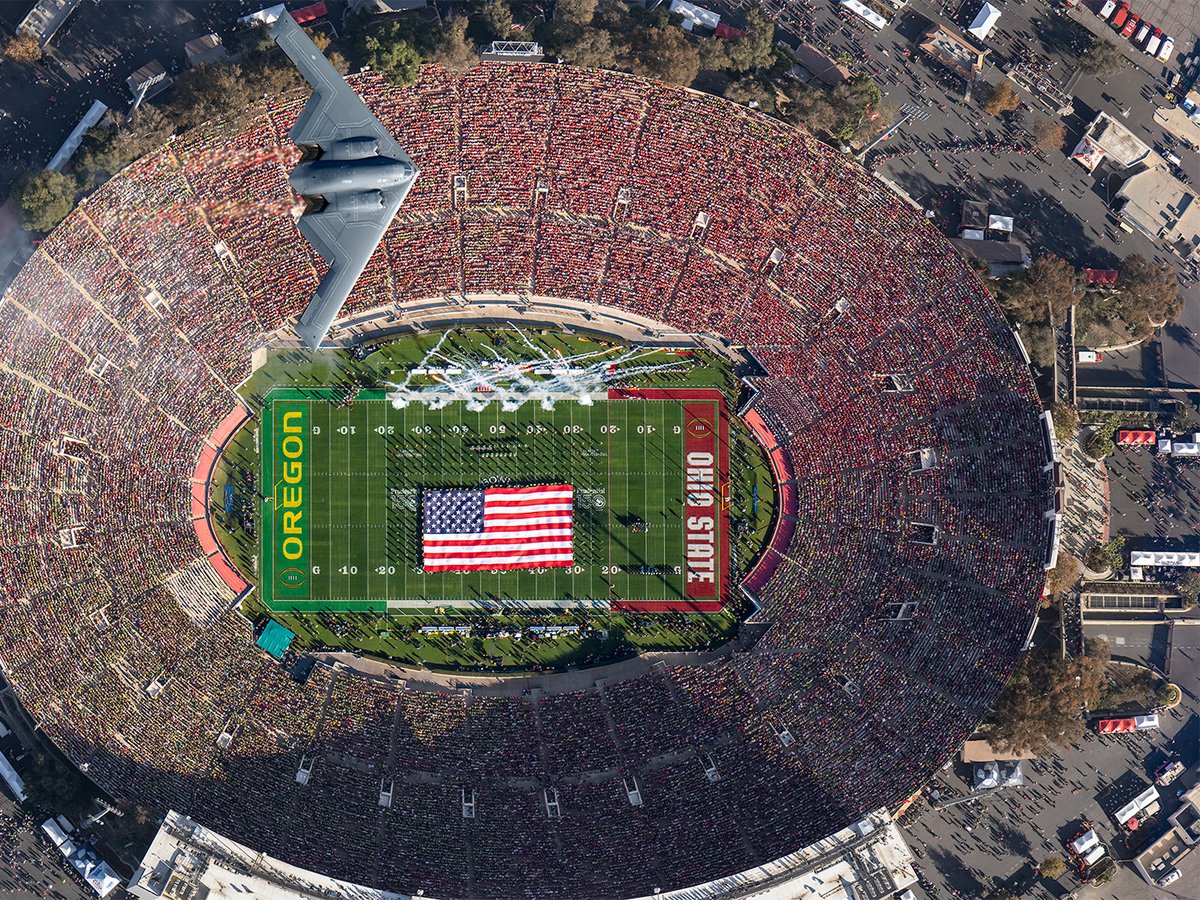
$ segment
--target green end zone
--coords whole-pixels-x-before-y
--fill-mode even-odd
[[[548,410],[533,402],[506,412],[495,402],[476,412],[457,400],[436,411],[420,403],[397,409],[382,391],[365,391],[343,404],[344,390],[316,388],[277,388],[267,392],[262,410],[260,441],[262,508],[259,579],[265,607],[279,612],[433,610],[446,607],[537,611],[557,608],[714,611],[724,606],[729,582],[727,507],[728,425],[719,391],[691,392],[686,400],[630,394],[617,399],[559,400]],[[568,482],[575,488],[574,566],[506,572],[425,573],[420,566],[420,497],[422,489],[553,483]]]

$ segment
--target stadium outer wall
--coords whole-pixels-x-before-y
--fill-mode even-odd
[[[296,152],[284,139],[300,103],[281,103],[230,135],[219,122],[190,132],[111,179],[44,241],[0,303],[6,407],[0,422],[11,497],[0,515],[7,567],[0,621],[0,661],[26,707],[54,742],[114,794],[175,808],[266,853],[353,880],[451,896],[622,896],[705,881],[783,856],[862,813],[905,796],[937,767],[985,713],[1015,662],[1039,593],[1049,485],[1041,469],[1035,391],[998,308],[944,239],[866,174],[805,134],[714,98],[611,73],[528,65],[482,66],[459,77],[428,68],[414,87],[397,91],[371,75],[354,80],[369,104],[408,147],[423,174],[345,310],[347,320],[409,298],[509,294],[555,296],[664,322],[666,330],[713,334],[750,349],[767,369],[756,410],[786,445],[795,476],[797,528],[759,597],[769,628],[751,652],[693,667],[662,666],[635,678],[551,696],[511,698],[411,691],[319,665],[302,684],[255,651],[227,587],[213,576],[191,526],[189,475],[254,350],[296,318],[324,269],[282,211],[293,201],[285,177]],[[914,472],[912,453],[937,448],[939,469]],[[918,616],[897,618],[893,598],[918,598]]]

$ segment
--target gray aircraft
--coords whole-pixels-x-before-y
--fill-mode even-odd
[[[312,86],[314,92],[289,133],[290,139],[304,149],[304,156],[288,178],[293,189],[304,198],[306,210],[297,223],[300,231],[330,266],[297,325],[296,332],[310,348],[318,348],[420,172],[411,159],[286,11],[270,27],[270,34]]]

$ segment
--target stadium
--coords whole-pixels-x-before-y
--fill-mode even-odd
[[[809,135],[720,99],[620,74],[558,66],[486,63],[462,76],[427,67],[416,84],[400,90],[367,73],[352,81],[384,125],[402,140],[422,173],[330,334],[341,347],[474,325],[590,335],[623,343],[688,341],[754,361],[734,417],[759,440],[776,482],[765,547],[730,586],[754,607],[735,644],[690,654],[580,673],[434,691],[408,668],[377,676],[318,662],[302,675],[259,650],[241,605],[254,574],[230,562],[213,530],[208,482],[226,446],[257,414],[238,391],[271,349],[304,363],[292,328],[325,269],[293,223],[287,172],[300,153],[286,138],[305,97],[187,132],[106,182],[43,242],[0,303],[5,404],[2,424],[4,601],[0,608],[0,664],[39,729],[106,792],[172,810],[288,863],[388,890],[456,897],[618,897],[687,887],[777,860],[874,809],[899,805],[946,760],[989,710],[1029,634],[1053,537],[1047,438],[1023,349],[980,282],[937,231],[885,186]]]

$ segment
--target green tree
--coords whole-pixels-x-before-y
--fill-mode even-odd
[[[254,22],[247,25],[238,30],[235,36],[241,47],[253,53],[267,53],[276,47],[274,39],[269,32],[268,25],[263,22]]]
[[[1139,254],[1133,254],[1122,261],[1119,268],[1117,310],[1121,319],[1139,337],[1148,337],[1159,324],[1172,321],[1177,318],[1184,304],[1179,294],[1177,278],[1169,266],[1159,263],[1152,263]]]
[[[21,33],[10,38],[5,49],[5,55],[16,62],[36,62],[42,58],[42,50],[38,40],[33,34]]]
[[[21,210],[24,227],[30,230],[40,232],[49,232],[69,214],[74,206],[78,187],[75,179],[55,171],[42,169],[26,172],[13,185],[12,194]]]
[[[1040,862],[1038,866],[1038,870],[1042,876],[1052,879],[1058,879],[1066,872],[1066,865],[1061,856],[1055,855],[1047,857]]]
[[[477,8],[478,14],[488,33],[494,39],[501,39],[506,40],[511,37],[513,23],[513,13],[506,0],[488,0]]]
[[[991,88],[982,104],[982,111],[989,116],[996,116],[1016,110],[1019,106],[1021,101],[1019,96],[1008,81],[1004,80]]]
[[[1062,659],[1056,652],[1026,653],[997,701],[990,717],[989,740],[1001,751],[1044,753],[1050,748],[1068,743],[1083,733],[1082,709],[1096,707],[1103,692],[1109,655],[1106,641],[1089,641],[1087,655],[1076,659]]]
[[[397,23],[389,21],[367,33],[363,38],[362,46],[365,60],[370,67],[384,74],[388,81],[397,85],[411,84],[417,78],[422,60],[417,50],[403,36]]]
[[[1109,569],[1120,572],[1124,567],[1123,551],[1125,544],[1125,538],[1121,535],[1117,535],[1106,542],[1093,548],[1088,554],[1087,565],[1094,571],[1101,571]]]
[[[1114,428],[1106,425],[1101,425],[1092,428],[1084,441],[1083,447],[1086,454],[1094,460],[1102,459],[1112,454],[1115,450],[1114,437]]]
[[[96,793],[90,782],[77,770],[51,754],[37,753],[34,757],[34,764],[24,776],[27,796],[36,805],[48,811],[63,812],[69,815],[77,815],[87,809]]]
[[[1062,444],[1066,444],[1074,438],[1079,426],[1079,415],[1076,409],[1068,403],[1054,403],[1051,410],[1057,440]]]
[[[744,30],[748,33],[743,37],[730,43],[728,51],[730,63],[730,70],[735,73],[741,73],[762,67],[770,67],[774,61],[774,39],[775,23],[765,14],[761,8],[756,6],[747,15]]]
[[[264,91],[261,85],[251,81],[242,65],[237,63],[202,64],[180,75],[173,90],[173,99],[166,112],[181,131],[210,120],[225,117],[230,119],[235,126]]]
[[[452,19],[439,31],[432,51],[428,58],[430,62],[434,62],[455,73],[464,73],[479,63],[478,49],[466,38],[467,19],[461,15]]]
[[[775,100],[773,92],[766,86],[754,78],[749,77],[728,83],[723,95],[731,101],[743,104],[757,104],[757,108],[767,112],[773,112],[775,108]]]
[[[1069,307],[1079,302],[1084,297],[1074,267],[1057,256],[1046,255],[1039,258],[1027,269],[1002,280],[997,295],[1006,312],[1015,319],[1023,323],[1049,322],[1054,323],[1061,322]]]
[[[669,25],[650,29],[643,32],[632,47],[634,55],[631,68],[634,73],[655,78],[666,83],[687,86],[695,80],[700,70],[699,52],[681,29]]]
[[[175,124],[161,111],[151,104],[143,104],[128,122],[123,115],[88,130],[78,156],[77,171],[82,171],[90,184],[98,184],[145,154],[162,146],[174,134]]]
[[[577,66],[602,69],[616,69],[618,64],[617,57],[610,34],[606,30],[589,27],[582,29],[579,37],[563,50],[563,55],[567,62]]]
[[[1125,67],[1127,63],[1123,55],[1114,43],[1104,37],[1096,36],[1088,50],[1081,55],[1079,61],[1081,70],[1100,77],[1112,74]]]
[[[583,26],[591,24],[594,18],[599,0],[557,0],[555,12],[556,19],[568,24]]]
[[[1195,608],[1200,597],[1200,575],[1194,570],[1188,570],[1179,580],[1176,586],[1178,593],[1182,600],[1184,609],[1189,610]]]

